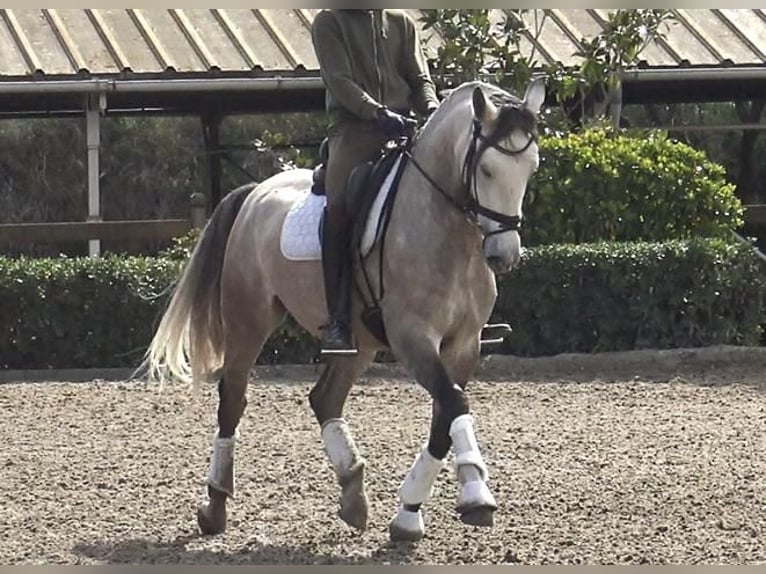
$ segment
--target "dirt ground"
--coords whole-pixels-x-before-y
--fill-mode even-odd
[[[716,348],[703,351],[646,352],[539,359],[488,357],[468,390],[479,441],[490,469],[490,483],[500,507],[491,530],[460,524],[453,509],[458,488],[451,465],[439,477],[434,496],[425,507],[427,538],[416,544],[389,544],[386,525],[396,508],[396,490],[427,432],[431,408],[425,392],[390,366],[376,366],[353,390],[345,413],[368,465],[367,485],[371,503],[370,529],[357,535],[335,517],[338,491],[306,395],[317,374],[313,368],[261,369],[249,393],[249,406],[240,428],[236,470],[238,497],[230,503],[229,531],[218,537],[201,537],[197,531],[193,510],[201,497],[215,425],[216,396],[212,385],[195,395],[185,388],[158,389],[139,383],[88,381],[0,384],[0,564],[204,563],[439,564],[479,563],[566,564],[672,563],[766,564],[766,384],[763,380],[766,355],[761,349]]]

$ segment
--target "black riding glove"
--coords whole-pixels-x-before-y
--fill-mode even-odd
[[[377,122],[380,128],[388,135],[393,137],[405,135],[410,128],[418,125],[415,121],[381,106],[377,113]]]

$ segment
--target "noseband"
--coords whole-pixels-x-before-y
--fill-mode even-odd
[[[484,239],[494,235],[512,231],[519,231],[521,224],[521,216],[509,215],[491,209],[482,205],[479,199],[476,181],[476,174],[481,154],[490,147],[507,156],[514,157],[523,153],[537,140],[536,136],[533,132],[524,146],[517,150],[512,150],[499,145],[488,138],[481,133],[481,122],[474,118],[471,142],[466,153],[462,169],[463,184],[468,196],[467,202],[462,203],[451,196],[430,176],[425,171],[413,157],[409,149],[404,149],[408,158],[436,190],[454,207],[471,218],[474,222],[478,223],[478,216],[483,216],[499,225],[499,229],[489,232],[483,232]],[[479,142],[483,143],[483,147],[479,147]]]

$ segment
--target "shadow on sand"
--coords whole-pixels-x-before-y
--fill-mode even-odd
[[[326,565],[411,564],[416,545],[410,543],[387,543],[374,551],[368,556],[354,556],[317,552],[314,543],[298,544],[265,544],[255,540],[236,550],[188,549],[189,543],[207,538],[198,534],[180,535],[172,541],[159,542],[141,538],[121,540],[82,542],[74,546],[73,553],[107,564],[185,564],[294,565],[317,564]],[[323,542],[340,542],[340,538],[331,537]]]

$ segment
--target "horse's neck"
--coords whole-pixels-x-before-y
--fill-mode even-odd
[[[442,196],[442,192],[452,198],[453,202],[465,202],[462,180],[462,169],[463,159],[460,155],[460,151],[467,143],[467,139],[463,136],[456,147],[455,129],[448,130],[435,125],[427,140],[418,141],[412,152],[414,160],[428,176],[427,178],[411,161],[401,181],[402,188],[396,202],[401,203],[400,212],[404,214],[402,225],[402,232],[418,240],[420,250],[427,250],[433,253],[455,249],[455,233],[470,228],[466,223],[464,214],[449,200]],[[427,237],[429,241],[422,241]]]
[[[465,124],[459,120],[455,121],[446,120],[441,125],[435,126],[423,134],[423,140],[417,143],[412,153],[414,159],[433,182],[428,182],[426,177],[418,172],[417,177],[424,180],[424,184],[431,187],[435,184],[454,201],[461,202],[466,199],[460,195],[464,192],[462,178],[463,158],[460,150],[466,149],[467,143],[466,132],[456,127]],[[438,190],[432,188],[431,192],[441,195]],[[447,204],[446,198],[440,198],[441,202]],[[409,168],[420,171],[413,165]]]

